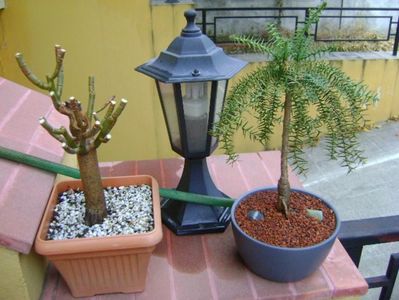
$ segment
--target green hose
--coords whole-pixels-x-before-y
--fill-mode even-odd
[[[160,195],[165,198],[182,201],[206,205],[219,206],[226,207],[230,207],[234,204],[234,199],[229,198],[217,197],[207,196],[198,194],[183,192],[171,189],[160,188]]]
[[[7,159],[16,162],[21,163],[40,169],[53,173],[59,174],[78,179],[80,178],[80,173],[78,169],[70,167],[37,157],[13,150],[5,148],[0,146],[0,158]],[[163,197],[175,200],[206,205],[229,207],[233,205],[235,199],[228,198],[207,196],[198,194],[183,192],[171,189],[160,188],[160,195]]]
[[[80,178],[80,173],[78,169],[67,166],[49,161],[44,159],[13,150],[5,148],[0,146],[0,158],[4,158],[16,162],[21,163],[56,174],[61,174],[70,177],[78,179]]]

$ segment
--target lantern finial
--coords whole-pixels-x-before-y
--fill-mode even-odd
[[[195,19],[197,14],[195,10],[189,10],[185,11],[184,15],[187,21],[187,25],[186,26],[182,31],[182,32],[181,36],[186,37],[196,37],[201,35],[202,33],[200,29],[195,23]]]

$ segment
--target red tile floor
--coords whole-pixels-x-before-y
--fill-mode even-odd
[[[193,236],[177,237],[164,226],[164,237],[151,258],[147,280],[146,290],[142,293],[101,295],[83,299],[135,299],[139,300],[150,299],[174,300],[237,299],[324,299],[357,296],[364,295],[367,291],[367,285],[338,240],[323,265],[310,277],[298,282],[285,284],[267,281],[249,272],[243,264],[235,249],[232,233],[230,228],[223,233]],[[241,155],[238,162],[231,166],[227,164],[224,156],[213,156],[208,158],[208,165],[214,181],[221,191],[234,198],[252,188],[276,184],[279,174],[279,151],[270,151]],[[103,175],[149,174],[158,179],[161,187],[172,188],[176,186],[182,171],[182,158],[162,160],[103,163]],[[54,268],[50,265],[42,299],[60,300],[73,299],[65,283]],[[301,186],[299,180],[291,174],[291,185],[297,187]]]

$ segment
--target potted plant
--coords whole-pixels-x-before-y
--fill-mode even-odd
[[[304,191],[290,188],[288,176],[288,159],[297,171],[302,172],[306,171],[306,162],[303,157],[303,147],[314,143],[321,132],[325,132],[327,149],[331,159],[340,159],[342,164],[351,170],[364,160],[357,141],[357,133],[365,123],[364,112],[369,104],[377,101],[377,96],[368,90],[364,84],[354,82],[339,69],[322,60],[318,60],[321,54],[328,52],[328,48],[317,48],[308,37],[312,24],[318,21],[320,15],[326,4],[324,3],[317,8],[312,10],[303,27],[299,29],[290,37],[282,37],[274,23],[268,27],[269,41],[244,36],[234,37],[236,41],[270,57],[270,61],[251,72],[234,85],[226,100],[222,113],[213,133],[220,140],[221,146],[232,162],[237,158],[234,148],[234,133],[241,128],[245,136],[266,145],[275,125],[282,122],[281,175],[277,187],[251,191],[236,201],[232,210],[232,225],[238,250],[244,261],[250,269],[261,276],[276,281],[294,281],[302,279],[315,271],[325,258],[334,242],[339,229],[339,218],[331,204],[318,196]]]
[[[162,238],[158,182],[151,176],[134,176],[101,178],[96,149],[103,143],[108,142],[111,138],[110,131],[127,104],[126,100],[122,99],[119,105],[112,98],[100,111],[94,112],[95,93],[93,77],[89,77],[89,91],[88,108],[85,113],[80,102],[72,96],[66,102],[61,101],[63,86],[63,62],[66,51],[56,44],[55,48],[56,64],[54,72],[46,77],[46,81],[39,80],[27,66],[21,53],[16,54],[17,61],[24,75],[35,85],[41,89],[48,91],[56,110],[69,118],[69,130],[63,126],[57,129],[51,126],[44,117],[40,118],[40,124],[55,138],[60,141],[66,152],[76,154],[80,173],[81,180],[71,180],[58,183],[53,189],[35,240],[35,248],[38,253],[47,257],[59,271],[75,297],[90,296],[97,294],[119,292],[135,292],[144,290],[147,268],[151,253]],[[102,119],[97,115],[102,109],[106,111]]]

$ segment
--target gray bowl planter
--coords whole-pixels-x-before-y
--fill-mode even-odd
[[[269,280],[281,282],[291,282],[300,280],[310,275],[317,270],[327,256],[335,241],[340,227],[340,220],[336,210],[326,201],[319,196],[300,189],[293,189],[291,190],[311,195],[319,199],[332,209],[335,214],[336,220],[336,227],[334,232],[329,238],[318,244],[312,246],[300,248],[292,248],[280,247],[264,243],[253,238],[244,232],[237,223],[235,216],[236,210],[239,204],[244,201],[251,195],[258,192],[270,190],[276,190],[276,187],[260,188],[249,192],[237,199],[232,208],[232,224],[233,232],[237,248],[239,253],[246,265],[251,271],[264,278]]]

